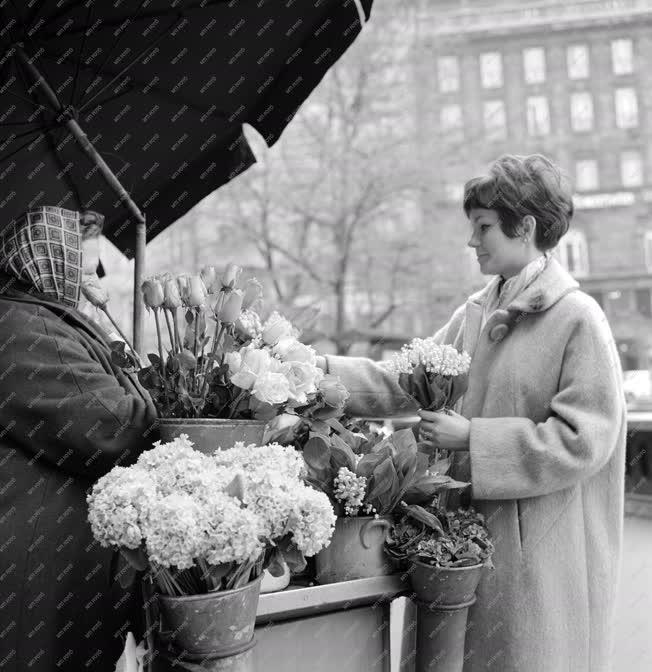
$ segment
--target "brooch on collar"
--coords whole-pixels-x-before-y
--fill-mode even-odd
[[[534,312],[537,312],[542,310],[545,303],[545,297],[543,293],[538,293],[531,298],[529,304],[530,309]]]

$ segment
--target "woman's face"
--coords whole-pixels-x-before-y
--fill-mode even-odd
[[[501,275],[508,278],[518,274],[532,259],[533,244],[531,239],[526,245],[521,237],[511,238],[505,235],[501,228],[498,213],[493,209],[475,208],[469,211],[469,219],[472,229],[472,234],[468,244],[476,253],[481,272],[486,275]]]

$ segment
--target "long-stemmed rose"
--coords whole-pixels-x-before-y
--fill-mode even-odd
[[[169,319],[172,319],[174,325],[177,325],[177,310],[182,304],[178,283],[172,276],[166,275],[164,282],[164,313],[171,343],[171,348],[173,352],[181,352],[181,347],[176,330],[176,326],[174,331]]]

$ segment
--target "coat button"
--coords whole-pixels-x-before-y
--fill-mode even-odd
[[[491,341],[496,342],[502,341],[509,331],[509,327],[505,324],[498,324],[491,329],[489,335]]]

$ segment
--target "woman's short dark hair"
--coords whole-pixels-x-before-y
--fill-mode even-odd
[[[510,238],[518,237],[522,230],[522,219],[529,214],[536,219],[535,245],[542,251],[554,248],[564,234],[568,231],[573,212],[572,193],[560,169],[552,161],[541,155],[535,154],[527,156],[503,155],[492,163],[486,175],[474,178],[465,184],[463,207],[467,217],[474,208],[492,209],[498,213],[502,231]]]
[[[80,227],[83,240],[99,237],[102,233],[104,222],[104,216],[96,211],[88,210],[80,212]]]

